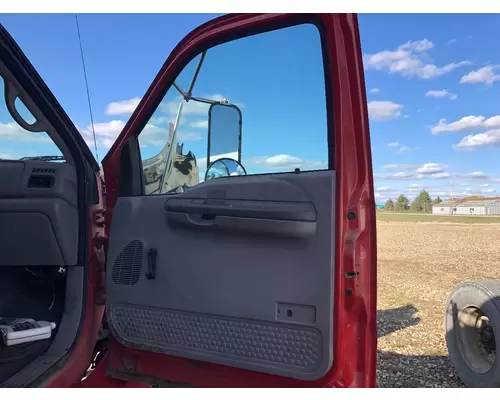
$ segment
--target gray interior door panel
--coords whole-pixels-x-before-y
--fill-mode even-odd
[[[76,264],[78,245],[78,218],[76,174],[73,166],[67,163],[57,163],[31,160],[23,161],[0,160],[0,225],[2,229],[0,236],[0,266],[71,266]]]
[[[107,314],[110,327],[117,340],[129,347],[305,380],[314,380],[323,376],[333,364],[333,331],[334,227],[335,173],[331,171],[234,177],[211,180],[193,187],[181,194],[119,198],[114,210],[107,260]]]

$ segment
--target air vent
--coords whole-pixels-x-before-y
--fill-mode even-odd
[[[31,188],[51,188],[53,185],[55,180],[54,176],[48,175],[33,175],[29,177],[28,184],[27,186]]]
[[[55,174],[56,170],[52,168],[33,168],[32,173],[36,173],[51,174]]]
[[[143,243],[137,239],[127,244],[115,260],[112,270],[112,280],[115,284],[131,286],[137,284],[141,273],[143,257]]]

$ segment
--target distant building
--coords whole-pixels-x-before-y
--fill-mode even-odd
[[[457,205],[454,214],[459,215],[500,215],[500,199],[493,200],[489,199],[480,200],[479,198],[474,200],[466,200],[458,204]]]
[[[450,215],[452,214],[451,209],[451,205],[449,201],[441,201],[443,202],[437,204],[432,207],[432,214],[443,215]]]
[[[433,206],[432,213],[438,215],[500,215],[500,199],[497,198],[493,199],[479,199],[481,198],[469,199],[455,199],[452,203],[448,200]]]

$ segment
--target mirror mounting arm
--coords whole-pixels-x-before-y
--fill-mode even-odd
[[[228,100],[225,97],[222,101],[218,101],[207,99],[192,96],[192,92],[196,83],[198,76],[206,56],[207,51],[205,50],[201,55],[200,60],[199,60],[194,73],[187,92],[185,92],[175,81],[173,84],[174,88],[182,95],[184,101],[188,102],[192,100],[212,105],[213,104],[229,104]]]
[[[206,49],[201,55],[200,59],[197,65],[191,82],[187,92],[188,97],[191,98],[193,89],[197,79],[202,66],[206,55]]]
[[[174,82],[173,85],[177,91],[181,94],[184,99],[186,99],[188,97],[187,93],[186,93],[178,86],[176,82]]]
[[[202,98],[193,96],[188,93],[184,92],[174,81],[173,85],[176,89],[182,96],[184,101],[188,102],[191,100],[208,104],[212,105],[213,104],[229,104],[229,102],[226,97],[223,100],[219,101]]]

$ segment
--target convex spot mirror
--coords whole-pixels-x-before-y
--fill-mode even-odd
[[[227,158],[221,158],[211,163],[207,169],[205,176],[205,181],[214,179],[219,178],[233,176],[241,176],[247,174],[245,168],[237,161],[233,159]]]
[[[207,165],[210,166],[212,162],[222,158],[235,160],[241,164],[241,147],[242,125],[242,115],[240,109],[234,104],[225,104],[221,103],[211,105],[209,109],[208,116],[209,127],[208,128],[208,140]]]

